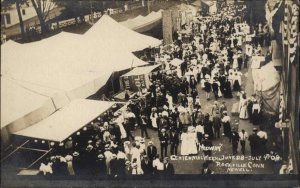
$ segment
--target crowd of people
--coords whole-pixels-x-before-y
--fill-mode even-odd
[[[224,135],[232,145],[232,155],[238,154],[238,144],[241,148],[241,154],[245,154],[245,146],[248,141],[251,149],[251,155],[255,156],[267,153],[266,141],[269,139],[262,126],[258,132],[255,127],[251,136],[244,130],[238,131],[238,121],[233,121],[229,114],[225,101],[220,101],[220,98],[226,98],[240,97],[239,110],[239,119],[249,119],[255,125],[259,125],[260,113],[260,106],[254,94],[248,99],[242,88],[242,69],[247,68],[253,54],[262,54],[262,47],[264,43],[261,38],[255,40],[255,28],[249,26],[236,15],[238,7],[233,5],[223,7],[219,14],[204,17],[198,16],[183,26],[180,31],[174,33],[174,43],[170,45],[163,45],[153,57],[156,64],[162,64],[161,69],[150,75],[150,86],[148,90],[149,96],[127,101],[129,102],[120,109],[108,111],[95,121],[73,135],[54,149],[50,158],[42,163],[40,169],[45,174],[70,175],[110,175],[114,177],[121,177],[127,175],[150,175],[169,176],[176,173],[174,167],[170,162],[170,155],[197,155],[202,152],[206,156],[212,156],[213,140],[219,139]],[[204,112],[198,92],[206,93],[206,98],[209,102],[213,93],[214,102],[209,112]],[[156,146],[148,132],[149,127],[156,131],[159,142]],[[203,163],[202,174],[209,174],[214,173],[208,167],[208,163]],[[176,58],[184,61],[177,67],[169,63]],[[141,130],[140,137],[134,134]]]

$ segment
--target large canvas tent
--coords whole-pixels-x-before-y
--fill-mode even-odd
[[[129,72],[125,74],[120,77],[120,82],[122,86],[122,88],[127,89],[134,91],[138,91],[138,89],[139,87],[144,88],[149,88],[150,83],[149,74],[160,66],[161,65],[151,65],[153,66],[137,67],[135,68]]]
[[[81,35],[62,32],[61,33],[43,40],[36,42],[21,44],[10,41],[1,46],[2,53],[1,58],[1,83],[4,78],[12,80],[21,87],[43,96],[47,99],[50,99],[54,110],[60,109],[71,101],[78,98],[86,98],[95,93],[106,84],[112,73],[129,69],[133,67],[146,65],[147,63],[139,59],[128,50],[124,48],[123,43],[120,39],[97,32],[91,32],[87,35]],[[30,119],[30,121],[26,120],[22,121],[27,123],[21,123],[12,117],[19,118],[20,115],[11,116],[10,120],[1,121],[1,129],[11,124],[18,128],[12,130],[18,130],[28,126],[39,121],[38,116],[27,116],[32,112],[28,109],[36,109],[36,106],[26,108],[20,116],[20,118]],[[94,27],[113,28],[117,28],[119,24],[110,18],[103,15],[101,25],[97,24],[90,30],[95,31]],[[129,41],[141,41],[145,40],[143,36],[132,31],[134,34],[126,36]],[[12,108],[6,103],[2,108],[1,119],[6,119],[4,114],[17,113],[11,111]],[[1,95],[1,101],[8,101],[7,95]],[[48,108],[44,103],[39,103],[41,109]],[[54,111],[43,113],[43,117],[49,116]],[[8,93],[14,92],[10,87],[6,87]],[[11,129],[5,129],[6,134],[12,133]],[[119,39],[118,44],[117,42],[109,43],[110,40],[115,40]],[[116,31],[110,30],[118,36],[119,29]],[[22,100],[21,95],[15,96],[21,98],[16,100]],[[154,41],[159,42],[159,40],[155,39]],[[29,107],[32,104],[28,102]],[[26,103],[25,101],[19,104]]]
[[[155,38],[138,33],[120,24],[107,15],[103,15],[95,24],[91,29],[87,31],[84,35],[88,41],[94,41],[102,44],[106,46],[117,46],[121,49],[125,50],[129,50],[130,52],[139,51],[149,47],[155,47],[160,45],[161,41]]]
[[[254,85],[255,85],[256,93],[259,97],[263,107],[262,109],[265,113],[270,114],[274,114],[278,113],[279,108],[280,88],[280,76],[278,72],[276,70],[274,66],[274,63],[272,61],[267,64],[263,66],[259,69],[252,70]]]
[[[13,134],[27,137],[40,139],[50,141],[61,142],[68,138],[71,135],[95,119],[110,108],[116,103],[113,102],[99,101],[83,99],[74,100],[66,106],[57,111],[47,118],[25,129],[19,131]]]
[[[146,16],[142,16],[140,15],[132,19],[129,19],[125,21],[119,23],[122,25],[132,30],[138,31],[139,30],[142,28],[152,24],[156,22],[157,22],[162,19],[162,10],[160,10],[156,12],[152,12]]]
[[[147,63],[134,56],[131,52],[124,50],[116,50],[118,47],[110,46],[104,46],[103,43],[88,41],[81,35],[73,34],[63,32],[52,37],[34,43],[20,44],[10,41],[1,46],[2,53],[1,58],[1,81],[5,78],[12,80],[21,87],[31,91],[47,98],[53,103],[53,110],[57,110],[67,104],[74,99],[81,98],[85,98],[93,94],[105,85],[113,72],[128,69],[132,67],[146,65]],[[20,104],[28,103],[28,106],[33,105],[25,110],[17,109],[15,110],[7,104],[2,109],[1,119],[6,120],[1,122],[1,129],[10,124],[19,124],[18,118],[24,118],[28,119],[28,115],[32,112],[28,109],[36,109],[35,103],[30,103],[24,98],[20,97],[17,101],[21,100]],[[30,121],[26,120],[24,125],[22,122],[20,127],[32,125],[41,119],[31,115]],[[13,93],[14,88],[5,85],[5,92],[9,93]],[[8,94],[1,95],[1,101],[9,101]],[[44,103],[40,103],[40,109],[48,108]],[[42,115],[42,117],[50,115],[51,111]],[[10,134],[12,129],[8,129],[4,131]],[[5,114],[11,114],[10,118],[7,119]],[[113,55],[117,51],[119,55]],[[22,96],[22,91],[19,96]],[[16,117],[17,119],[11,118]]]

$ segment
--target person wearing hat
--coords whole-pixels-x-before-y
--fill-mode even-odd
[[[224,111],[223,113],[223,117],[221,121],[222,121],[224,133],[225,136],[229,138],[229,141],[231,141],[231,119],[227,112],[228,111]]]
[[[144,155],[142,160],[141,162],[141,166],[142,170],[144,173],[144,175],[151,175],[153,172],[153,168],[152,163],[149,159],[147,155]]]
[[[220,110],[219,108],[221,117],[223,117],[223,112],[228,110],[227,109],[227,108],[225,100],[224,102],[223,100],[221,105],[220,106]]]
[[[179,142],[179,136],[175,129],[171,129],[170,136],[170,143],[171,147],[170,151],[171,155],[177,155],[178,148]]]
[[[221,117],[219,111],[218,112],[217,110],[213,116],[212,124],[213,124],[214,133],[214,137],[216,138],[220,138],[221,121]]]
[[[111,161],[113,157],[112,158],[113,153],[111,152],[110,145],[108,144],[106,145],[105,146],[105,150],[104,154],[106,166],[108,176],[109,175],[111,174],[110,164],[110,160]]]
[[[204,89],[206,93],[206,96],[207,100],[210,100],[210,93],[212,88],[210,87],[212,87],[210,82],[209,78],[205,78],[204,85]]]
[[[204,174],[213,174],[213,171],[208,167],[208,165],[209,167],[208,162],[204,162],[202,166],[202,170],[201,173]]]
[[[132,175],[132,170],[131,163],[128,159],[125,163],[125,176]]]
[[[237,131],[237,128],[233,128],[231,132],[231,139],[232,147],[233,155],[236,155],[237,153],[238,146],[239,140],[239,135]]]
[[[252,124],[254,125],[258,125],[260,121],[260,114],[261,108],[257,100],[258,99],[254,99],[252,109]]]
[[[245,154],[245,145],[246,141],[248,138],[248,134],[243,128],[240,133],[239,131],[240,143],[241,147],[241,151],[244,156]]]
[[[259,132],[258,130],[257,135],[259,138],[259,146],[258,150],[259,155],[263,155],[267,153],[267,146],[268,136],[263,125],[260,125],[259,128]]]
[[[211,139],[210,141],[209,136],[210,135],[206,134],[204,136],[205,139],[202,141],[202,145],[203,151],[205,156],[211,156],[212,154],[212,150],[210,149],[213,145]]]
[[[96,165],[95,167],[96,171],[95,174],[99,175],[103,175],[102,176],[107,174],[107,169],[105,161],[105,158],[103,154],[99,154],[97,157],[96,161]]]
[[[253,132],[249,137],[248,139],[251,151],[251,156],[256,156],[258,155],[259,139],[260,139],[258,135],[257,134],[257,128],[253,128]]]
[[[148,140],[150,138],[147,131],[147,117],[145,115],[141,115],[143,116],[138,117],[138,122],[140,126],[141,132],[141,136],[144,137],[144,134]]]
[[[150,161],[152,162],[155,158],[155,157],[157,154],[157,150],[156,146],[154,146],[152,141],[150,141],[148,142],[147,151],[147,155]]]
[[[170,176],[175,174],[175,172],[173,164],[169,163],[169,157],[165,157],[163,162],[164,164],[164,175],[166,176]]]
[[[119,172],[119,168],[121,168],[121,166],[119,166],[119,162],[118,161],[117,156],[116,154],[112,154],[112,159],[110,161],[110,165],[109,163],[110,167],[110,171],[112,176],[114,177],[118,177],[120,175]]]
[[[161,157],[164,158],[162,157],[167,156],[167,152],[168,154],[167,150],[169,142],[169,136],[166,132],[166,129],[164,128],[162,128],[160,133],[159,136],[161,151]]]

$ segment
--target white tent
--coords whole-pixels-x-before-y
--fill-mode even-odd
[[[58,109],[69,103],[72,99],[85,98],[93,94],[105,85],[110,76],[113,72],[147,64],[133,55],[132,53],[124,50],[118,50],[118,48],[113,46],[105,46],[101,43],[90,41],[86,41],[82,35],[72,34],[63,32],[55,36],[34,43],[20,44],[10,41],[1,46],[1,75],[12,80],[19,85],[49,98],[52,99],[55,108]],[[7,111],[3,114],[10,114],[10,108],[3,107],[1,111]],[[7,95],[1,95],[1,101],[7,101]],[[3,121],[0,126],[6,126]],[[40,119],[32,120],[33,123]],[[4,119],[3,115],[1,113],[1,119]]]
[[[2,76],[1,79],[1,129],[10,124],[16,120],[22,122],[23,127],[26,121],[35,121],[32,119],[42,119],[48,116],[56,110],[51,98],[35,92],[17,83],[10,79],[6,78]],[[13,129],[10,126],[9,129]]]
[[[100,115],[113,106],[115,103],[111,102],[99,101],[83,99],[78,99],[73,101],[47,118],[27,128],[22,130],[15,133],[14,134],[23,136],[28,137],[42,139],[50,141],[62,142],[71,135],[95,119]]]
[[[129,19],[125,21],[119,23],[122,25],[132,30],[138,30],[143,27],[150,25],[162,19],[162,10],[160,10],[156,12],[153,11],[149,14],[146,16],[142,16],[140,15],[132,19]]]
[[[161,41],[152,37],[141,34],[131,30],[120,24],[107,15],[103,15],[94,26],[83,35],[86,36],[86,40],[99,42],[105,46],[112,46],[117,47],[123,50],[128,50],[132,52],[142,50],[149,47],[149,46],[153,47],[161,45]]]

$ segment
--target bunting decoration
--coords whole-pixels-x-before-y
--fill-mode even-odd
[[[298,47],[298,38],[299,16],[299,8],[297,4],[298,3],[292,2],[294,3],[287,3],[286,1],[284,11],[284,19],[282,25],[282,37],[285,50],[287,47],[288,56],[288,60],[291,64],[295,62],[296,55],[296,51]]]

